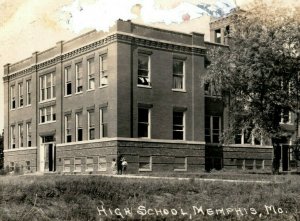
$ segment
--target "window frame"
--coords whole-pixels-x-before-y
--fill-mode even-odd
[[[88,140],[93,140],[95,139],[95,125],[96,127],[95,123],[92,124],[91,124],[93,121],[91,121],[91,114],[93,114],[94,122],[95,122],[95,111],[96,110],[92,109],[88,111]],[[94,132],[94,136],[92,139],[91,136],[91,130],[93,130]]]
[[[39,120],[39,124],[44,124],[56,122],[56,116],[55,105],[51,105],[53,106],[47,106],[39,108],[39,115],[40,113]],[[50,114],[48,114],[47,109],[48,108],[50,108]],[[50,120],[48,120],[48,116],[50,115]],[[43,118],[41,117],[44,117],[44,121],[43,123]]]
[[[106,117],[108,118],[108,107],[102,107],[101,109],[100,107],[99,113],[100,117],[99,115],[99,120],[100,130],[99,128],[100,135],[100,139],[103,138],[108,137],[108,122],[109,121],[105,122],[103,115],[104,116],[103,112],[106,111],[106,115],[107,115]],[[104,129],[103,129],[105,126],[106,123],[106,130],[107,130],[106,133],[107,133],[105,137],[104,133]]]
[[[101,54],[99,57],[99,88],[103,88],[108,86],[109,82],[108,81],[109,74],[108,76],[108,57],[106,52],[105,54]],[[102,79],[106,79],[106,83],[104,80]],[[106,70],[104,69],[105,67],[106,69]],[[104,63],[105,62],[107,63]]]
[[[152,87],[151,80],[151,54],[142,53],[138,53],[138,60],[137,64],[138,68],[137,73],[137,85],[138,87],[142,87],[151,88]],[[140,57],[146,57],[148,58],[147,65],[147,69],[141,69],[139,61]],[[140,84],[139,82],[139,78],[146,78],[148,79],[146,80],[147,84]],[[147,77],[146,77],[143,75],[139,74],[141,70],[142,73],[143,71],[147,71]],[[146,79],[142,79],[144,80]]]
[[[23,86],[23,82],[19,82],[18,85],[18,107],[21,108],[24,106],[24,95]]]
[[[69,143],[72,142],[72,128],[69,128],[69,124],[70,124],[72,123],[68,121],[70,120],[71,122],[71,114],[66,114],[64,117],[64,123],[65,127],[64,130],[65,138],[64,136],[65,140],[65,143]],[[71,140],[69,142],[68,140],[68,136],[70,136]]]
[[[76,87],[75,91],[75,94],[78,94],[83,93],[83,66],[82,62],[79,62],[75,64],[75,89]],[[82,82],[81,83],[81,84],[78,83]]]
[[[15,129],[15,125],[11,125],[10,128],[10,132],[11,134],[10,139],[11,137],[10,142],[11,142],[10,145],[10,149],[15,149],[16,147],[16,138]]]
[[[107,164],[107,160],[105,156],[99,156],[98,159],[98,171],[107,171],[107,166],[108,168]],[[105,168],[101,168],[101,167],[100,163],[105,164]],[[100,162],[100,159],[105,159],[105,162]]]
[[[71,66],[66,66],[68,67],[64,67],[64,94],[65,98],[67,96],[71,96],[72,94],[72,85],[71,70]],[[68,93],[68,90],[70,84],[70,93]]]
[[[78,157],[75,157],[74,160],[74,168],[73,172],[83,172],[82,167],[82,158]],[[77,169],[77,166],[81,167],[79,168],[81,169]],[[78,163],[79,162],[81,163]]]
[[[172,90],[177,91],[186,91],[186,63],[185,59],[175,58],[173,58],[172,69],[173,67],[172,76]],[[173,62],[180,62],[184,63],[182,65],[182,75],[180,74],[174,73],[174,65],[175,63]],[[180,77],[182,81],[182,88],[179,88],[175,87],[175,82],[174,84],[175,77]]]
[[[71,172],[71,159],[69,158],[64,158],[63,161],[63,172],[67,172]],[[70,170],[66,171],[66,165],[67,165],[67,166],[69,169]],[[66,161],[69,161],[69,163],[67,164],[66,163]]]
[[[174,165],[175,163],[174,167],[174,171],[187,171],[188,165],[187,161],[188,161],[186,156],[181,157],[179,156],[175,156],[174,159]],[[184,158],[184,168],[175,168],[176,163],[175,165],[176,158]]]
[[[205,118],[209,117],[209,123],[210,127],[208,129],[206,126],[206,122],[205,123],[205,142],[207,143],[218,144],[220,143],[220,139],[222,132],[222,118],[221,116],[209,115],[205,115]],[[214,118],[218,118],[219,124],[219,129],[214,129],[214,125],[213,120]],[[213,132],[216,130],[217,130],[220,132],[218,133],[219,137],[219,142],[214,142],[214,135],[216,135],[217,134]],[[206,139],[209,135],[209,138],[210,142],[209,143]],[[209,130],[209,134],[208,136],[206,132],[206,131]],[[205,120],[206,121],[206,118]]]
[[[94,171],[94,157],[90,156],[87,156],[86,159],[86,170],[85,171],[89,172]],[[88,163],[88,159],[92,159],[92,163]],[[92,165],[92,167],[93,168],[89,169],[89,166],[87,165]]]
[[[83,114],[82,112],[79,112],[75,113],[75,122],[76,134],[75,139],[76,137],[76,142],[84,141],[83,140],[83,133],[84,131],[83,126],[82,124],[80,128],[79,125],[79,115],[82,119],[83,118]],[[79,138],[78,133],[79,135],[78,130],[80,129],[82,130],[81,135],[82,135],[82,139],[80,140],[79,141],[78,136]],[[83,122],[83,119],[82,120]]]
[[[29,106],[31,105],[31,92],[32,88],[31,79],[27,79],[29,80],[26,80],[26,105]]]
[[[142,172],[151,172],[153,168],[153,156],[139,156],[139,170],[137,171]],[[149,157],[149,168],[142,168],[140,167],[140,163],[145,163],[144,161],[142,162],[140,160],[141,157]]]
[[[89,87],[87,87],[89,91],[94,90],[95,90],[95,62],[94,58],[91,58],[87,60],[87,71],[88,79],[87,84],[88,84],[87,86]],[[93,82],[93,84],[90,84],[90,82]],[[93,87],[90,86],[93,85]]]
[[[18,146],[19,148],[24,147],[24,133],[23,122],[22,124],[18,124]]]
[[[138,133],[138,138],[147,139],[151,139],[151,108],[143,107],[138,107],[138,129],[137,127]],[[141,110],[146,110],[148,111],[147,116],[148,114],[148,122],[144,122],[140,121],[139,116],[140,116],[139,112],[141,108]],[[143,125],[147,125],[147,134],[146,138],[145,136],[140,136],[140,134],[139,129],[141,124]]]
[[[173,117],[172,126],[173,126],[172,130],[173,136],[172,135],[173,139],[174,140],[181,140],[185,141],[186,139],[186,111],[183,111],[173,110]],[[182,119],[183,125],[175,124],[174,123],[174,114],[177,113],[182,113],[183,117],[182,115]],[[183,136],[182,139],[175,139],[174,136],[174,132],[177,131],[182,131],[183,134],[181,135]],[[174,126],[181,126],[182,128],[182,130],[174,130]]]
[[[16,108],[16,104],[15,89],[15,85],[11,85],[10,88],[10,97],[11,103],[10,101],[11,105],[11,110],[15,110]]]
[[[31,147],[32,146],[31,135],[32,131],[31,133],[31,122],[27,122],[26,125],[26,137],[27,147]]]
[[[51,72],[46,74],[45,74],[39,77],[39,84],[40,82],[39,89],[39,102],[41,103],[49,101],[56,99],[55,88],[56,85],[55,82],[56,81],[55,72]],[[50,76],[50,84],[48,87],[47,83],[47,80]],[[50,92],[50,96],[48,95],[48,88]],[[43,93],[44,95],[44,100],[43,97]],[[48,98],[47,98],[48,96],[50,97]]]

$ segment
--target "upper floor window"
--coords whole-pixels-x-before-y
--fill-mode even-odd
[[[244,144],[259,145],[263,145],[265,142],[261,133],[259,133],[259,130],[254,128],[251,126],[247,128],[241,130],[241,133],[236,135],[235,138],[235,144]]]
[[[71,115],[66,115],[65,118],[65,141],[66,143],[71,142],[72,142],[72,138],[71,127]]]
[[[138,57],[138,85],[150,86],[151,85],[150,74],[150,56],[145,54],[139,54]]]
[[[15,125],[12,125],[11,128],[11,149],[17,148],[16,147],[15,140],[16,142],[15,133]]]
[[[94,58],[92,58],[88,60],[87,63],[88,80],[88,89],[91,90],[95,89],[95,71]]]
[[[18,99],[19,107],[23,107],[23,100],[24,102],[23,97],[23,82],[22,82],[18,84]]]
[[[75,65],[75,69],[76,83],[76,93],[79,93],[83,91],[83,78],[82,67],[82,63],[78,63]]]
[[[43,101],[55,98],[55,73],[50,73],[45,75],[44,75],[40,77],[40,101]]]
[[[216,89],[213,85],[209,83],[205,83],[204,86],[204,92],[206,96],[221,96],[221,95],[220,91]]]
[[[15,85],[12,85],[10,88],[10,95],[11,105],[11,109],[15,109],[16,108],[16,104],[15,91]]]
[[[151,118],[150,109],[146,108],[138,108],[138,137],[149,138],[151,137],[150,130],[151,132]]]
[[[176,140],[185,140],[185,112],[181,111],[173,111],[173,139]]]
[[[27,80],[26,83],[26,105],[30,105],[31,103],[31,80]]]
[[[100,66],[99,70],[100,70],[99,82],[99,86],[102,87],[107,86],[108,84],[108,69],[107,58],[107,54],[105,54],[100,56],[100,63],[99,67]]]
[[[18,135],[19,141],[19,147],[23,147],[24,145],[23,129],[23,124],[19,124],[18,126],[18,130],[19,136]]]
[[[93,110],[89,110],[88,113],[88,129],[89,127],[88,134],[89,140],[91,140],[95,139],[95,111]]]
[[[221,29],[217,29],[216,31],[215,29],[215,43],[221,43]]]
[[[27,122],[29,123],[26,123],[26,131],[27,135],[26,133],[27,142],[27,146],[30,147],[31,147],[32,143],[31,138],[31,122]]]
[[[108,137],[108,118],[107,107],[104,107],[100,109],[100,138],[107,137]]]
[[[208,143],[218,143],[220,142],[221,128],[221,117],[217,116],[205,116],[205,141]]]
[[[65,87],[65,91],[64,89],[65,96],[73,94],[72,93],[72,86],[71,73],[70,69],[71,71],[71,67],[65,67],[64,71]]]
[[[280,123],[283,124],[291,124],[292,122],[292,112],[286,109],[283,109],[281,113],[281,119]]]
[[[177,59],[173,59],[173,89],[185,90],[185,62],[182,60]]]
[[[56,117],[55,106],[48,106],[46,107],[40,108],[40,123],[44,123],[56,121]]]
[[[77,114],[76,112],[76,141],[82,141],[83,139],[83,123],[82,112],[78,112]]]

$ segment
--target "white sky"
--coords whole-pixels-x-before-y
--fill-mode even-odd
[[[217,5],[228,10],[223,3],[236,4],[241,6],[254,0],[42,0],[0,0],[0,107],[0,131],[2,131],[4,122],[3,85],[2,81],[3,73],[3,65],[7,63],[13,63],[31,56],[32,52],[46,50],[47,48],[55,46],[55,43],[61,40],[68,40],[90,29],[104,30],[108,30],[108,27],[113,25],[114,21],[120,18],[125,20],[130,19],[134,22],[143,23],[153,25],[158,22],[160,27],[188,32],[195,31],[206,34],[206,40],[208,40],[208,27],[209,17],[198,15],[202,12],[195,6],[203,2]]]

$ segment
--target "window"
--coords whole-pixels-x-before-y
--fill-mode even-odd
[[[245,167],[245,161],[242,159],[236,159],[236,164],[238,169],[244,169]]]
[[[16,140],[15,137],[15,125],[12,125],[11,128],[11,149],[12,149],[16,148],[15,141]]]
[[[150,80],[150,56],[148,55],[143,54],[139,54],[138,57],[138,85],[149,86],[151,85]]]
[[[94,162],[93,157],[87,157],[86,164],[86,171],[93,171],[93,166]]]
[[[252,159],[246,159],[245,162],[245,169],[249,169],[250,170],[254,169],[254,160]]]
[[[89,140],[91,140],[95,139],[95,112],[94,110],[90,110],[89,112],[88,110],[88,127],[89,129],[88,131],[89,135],[88,133]]]
[[[15,85],[12,85],[10,88],[11,102],[11,109],[15,109],[16,107],[15,91]]]
[[[208,143],[218,143],[220,142],[221,128],[221,117],[217,116],[205,116],[205,141]]]
[[[108,137],[108,120],[107,107],[105,107],[100,109],[100,138],[107,137]]]
[[[175,157],[174,164],[174,171],[187,171],[187,157]]]
[[[173,111],[173,139],[176,140],[185,140],[185,116],[184,112]]]
[[[65,172],[71,172],[71,160],[69,159],[64,159],[63,170]]]
[[[83,91],[83,78],[82,67],[82,63],[78,63],[75,65],[75,69],[76,83],[76,93],[79,93]]]
[[[31,167],[30,169],[30,161],[26,161],[26,163],[25,161],[26,165],[25,169],[28,171],[30,171]]]
[[[107,169],[107,164],[106,157],[99,157],[98,168],[99,171],[106,171]]]
[[[263,145],[263,136],[259,133],[258,129],[254,129],[251,127],[247,127],[249,128],[243,129],[241,133],[236,135],[235,138],[235,144],[244,144],[259,145]]]
[[[31,122],[27,122],[29,123],[26,123],[26,131],[27,135],[26,133],[27,143],[27,147],[31,147],[32,143],[31,142]]]
[[[185,90],[185,62],[181,60],[175,59],[173,59],[173,89],[176,89]]]
[[[41,108],[40,109],[40,123],[47,123],[56,121],[56,117],[55,108],[54,106],[49,106]]]
[[[146,138],[150,138],[151,137],[150,132],[150,121],[151,123],[150,114],[150,109],[144,108],[138,108],[138,137]]]
[[[140,156],[139,159],[139,171],[152,171],[152,156]]]
[[[72,142],[71,127],[71,115],[66,115],[65,118],[65,141],[66,143],[71,142]]]
[[[73,94],[72,93],[72,85],[71,74],[71,70],[70,72],[71,68],[69,67],[65,67],[64,71],[65,85],[65,96]]]
[[[81,164],[81,158],[75,158],[74,163],[74,172],[81,172],[82,164],[81,166],[82,162]]]
[[[95,77],[94,62],[94,58],[90,59],[87,62],[87,67],[88,71],[87,69],[88,75],[88,89],[91,90],[95,89]]]
[[[256,169],[264,169],[264,160],[260,159],[256,159],[255,161],[255,165]]]
[[[55,93],[55,73],[51,73],[44,75],[40,77],[40,101],[50,100],[51,99],[55,98],[56,94]]]
[[[215,43],[221,43],[221,30],[219,29],[217,30],[215,30]]]
[[[291,111],[290,111],[286,109],[284,109],[283,111],[282,109],[281,115],[281,119],[280,123],[285,124],[290,124],[292,123],[291,116],[292,115]]]
[[[83,125],[82,112],[78,112],[80,113],[76,113],[76,141],[82,141],[83,139]]]
[[[23,129],[23,124],[19,124],[18,127],[18,133],[19,137],[18,135],[19,139],[19,147],[23,147],[24,145]]]
[[[204,85],[205,95],[208,96],[221,96],[221,95],[220,91],[216,89],[213,85],[209,83],[205,83]]]
[[[31,80],[27,80],[26,83],[26,105],[31,105]]]
[[[18,84],[18,99],[19,107],[23,107],[24,103],[23,105],[24,100],[23,99],[23,83],[22,82]]]
[[[107,58],[107,54],[105,54],[100,56],[100,67],[99,69],[100,71],[99,82],[100,80],[99,85],[101,87],[103,87],[108,85],[108,69]]]

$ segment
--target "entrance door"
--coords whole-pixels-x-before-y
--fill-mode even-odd
[[[48,143],[44,145],[45,147],[45,157],[44,155],[45,163],[45,170],[51,172],[55,171],[56,169],[56,148],[54,143]]]
[[[282,171],[288,171],[289,169],[289,145],[282,145]]]

